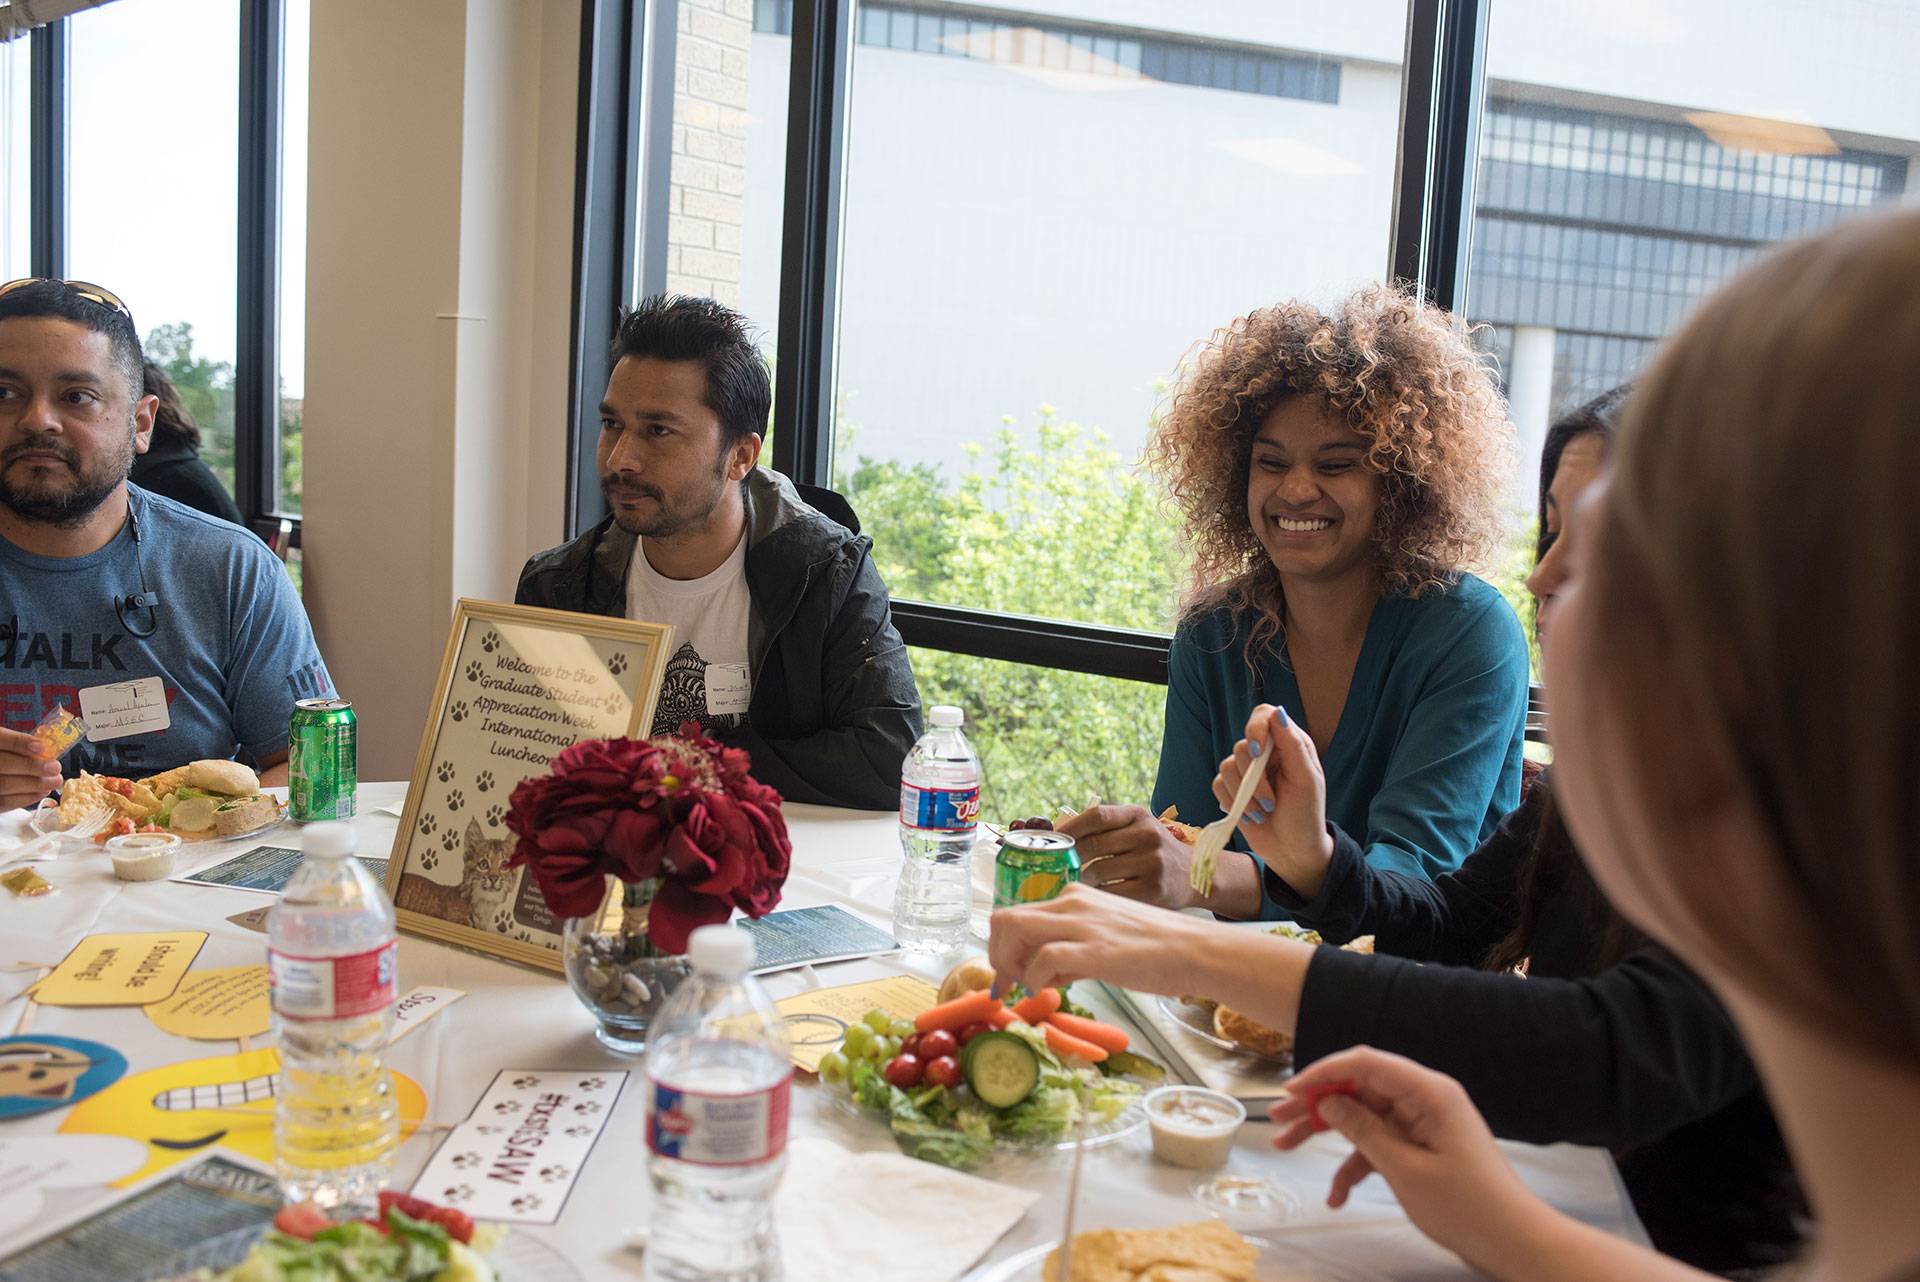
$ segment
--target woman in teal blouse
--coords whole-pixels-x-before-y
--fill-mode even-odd
[[[1507,433],[1503,402],[1484,365],[1453,318],[1390,288],[1367,287],[1327,314],[1298,301],[1254,312],[1215,334],[1191,363],[1149,447],[1149,459],[1168,480],[1195,558],[1181,624],[1172,645],[1163,747],[1153,805],[1197,826],[1222,815],[1210,785],[1256,704],[1273,702],[1308,731],[1325,767],[1328,821],[1358,841],[1371,864],[1427,878],[1456,867],[1518,802],[1528,681],[1526,638],[1498,592],[1464,570],[1489,552],[1498,536]],[[1200,897],[1188,887],[1188,848],[1139,806],[1099,806],[1062,826],[1078,838],[1085,882],[1169,907],[1203,906],[1229,917],[1276,916],[1250,856],[1223,855],[1211,895]]]

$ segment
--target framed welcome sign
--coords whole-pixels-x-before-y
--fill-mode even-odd
[[[462,599],[458,604],[387,870],[387,885],[402,930],[521,963],[559,971],[561,922],[550,916],[531,876],[506,866],[516,840],[504,825],[510,795],[523,780],[547,773],[552,758],[582,740],[646,734],[671,646],[671,628],[607,617]]]

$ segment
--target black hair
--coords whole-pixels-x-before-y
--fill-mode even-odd
[[[149,360],[144,363],[143,374],[144,393],[156,397],[158,402],[153,426],[154,434],[182,441],[197,448],[201,442],[201,433],[179,390],[165,370],[155,362]]]
[[[0,295],[0,321],[16,318],[49,318],[66,320],[108,337],[113,358],[126,380],[132,402],[137,402],[143,393],[145,363],[140,339],[130,317],[107,305],[84,297],[62,282],[55,280],[40,280]]]
[[[705,404],[716,413],[721,423],[723,445],[729,448],[751,434],[765,434],[772,398],[770,375],[745,318],[711,298],[664,294],[645,299],[636,307],[622,311],[610,352],[615,363],[628,356],[674,361],[698,361],[706,373]]]
[[[1589,435],[1602,437],[1604,443],[1610,445],[1618,427],[1621,411],[1633,385],[1629,383],[1615,386],[1581,405],[1564,413],[1550,425],[1543,444],[1539,476],[1536,563],[1545,556],[1552,541],[1547,528],[1548,495],[1565,449],[1576,440]]]

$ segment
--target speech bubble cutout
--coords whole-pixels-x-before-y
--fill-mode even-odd
[[[154,1024],[167,1033],[198,1040],[228,1041],[264,1035],[272,1025],[268,968],[261,965],[234,968],[190,971],[170,998],[142,1008]]]
[[[128,1062],[118,1051],[97,1042],[48,1034],[25,1034],[0,1038],[0,1121],[39,1113],[77,1103],[106,1088],[125,1074]]]
[[[34,1135],[0,1140],[0,1237],[10,1238],[37,1219],[47,1190],[103,1186],[137,1171],[147,1160],[144,1146],[129,1138],[95,1135]]]

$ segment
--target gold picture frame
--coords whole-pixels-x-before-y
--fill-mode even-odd
[[[619,736],[638,737],[648,733],[672,642],[672,627],[623,619],[462,598],[458,603],[387,869],[386,887],[403,931],[555,973],[561,970],[559,929],[525,870],[504,867],[516,841],[503,825],[510,794],[525,779],[547,773],[551,758],[575,742]]]

